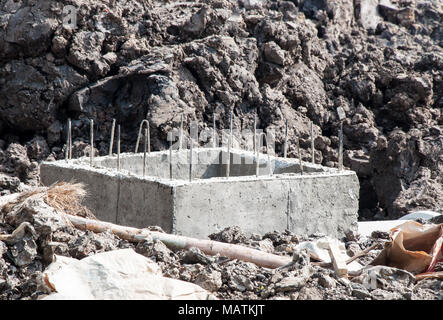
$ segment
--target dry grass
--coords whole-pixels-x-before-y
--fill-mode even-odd
[[[61,211],[67,214],[95,219],[95,217],[88,208],[81,204],[87,193],[82,183],[76,183],[72,182],[68,183],[64,182],[59,182],[54,184],[47,188],[46,193],[44,197],[44,201],[49,205],[57,210]]]
[[[41,197],[45,203],[62,213],[71,215],[84,217],[92,219],[97,219],[88,208],[81,204],[87,193],[82,183],[76,183],[72,181],[70,182],[58,182],[48,187],[39,187],[33,190],[21,194],[14,200],[4,205],[2,209],[3,214],[10,212],[15,207],[23,202],[30,197]]]

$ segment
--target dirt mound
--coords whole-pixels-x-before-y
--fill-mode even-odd
[[[74,146],[78,146],[74,156],[84,155],[89,129],[89,117],[97,124],[95,145],[101,154],[107,154],[112,118],[116,117],[123,127],[122,151],[133,150],[138,123],[146,116],[150,119],[153,150],[167,148],[166,133],[174,127],[178,127],[181,113],[186,115],[185,130],[191,120],[199,120],[201,130],[212,123],[212,113],[216,113],[217,128],[228,128],[230,110],[234,112],[233,126],[243,129],[252,127],[254,112],[258,114],[258,127],[277,129],[276,152],[282,154],[285,120],[290,124],[289,157],[296,154],[295,133],[301,137],[302,158],[310,159],[309,123],[313,120],[316,137],[316,162],[329,166],[337,166],[338,121],[335,108],[342,106],[348,115],[344,125],[345,165],[358,172],[361,185],[360,215],[369,219],[382,209],[377,218],[396,217],[416,208],[440,210],[443,203],[442,177],[443,73],[442,25],[443,5],[437,1],[372,1],[367,0],[313,1],[234,1],[222,0],[200,1],[109,1],[71,1],[45,2],[0,0],[0,130],[3,134],[0,157],[4,168],[1,183],[3,189],[20,190],[20,182],[35,181],[36,160],[62,158],[67,117],[73,118]],[[22,160],[4,154],[15,142],[28,143],[27,151],[19,151]],[[15,172],[9,172],[8,160],[15,158],[20,162]]]

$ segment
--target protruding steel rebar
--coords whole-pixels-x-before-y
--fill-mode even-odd
[[[254,115],[254,120],[253,137],[253,145],[254,143],[253,149],[255,153],[257,149],[257,144],[256,146],[257,140],[256,132],[257,122],[257,118],[255,113]]]
[[[266,145],[266,150],[268,159],[269,175],[272,175],[273,173],[272,168],[272,164],[270,158],[268,140],[266,134],[263,132],[261,132],[258,137],[258,143],[256,155],[256,175],[258,178],[259,174],[259,159],[262,136],[265,137]]]
[[[213,113],[213,147],[216,148],[216,126],[215,117],[215,113]]]
[[[300,150],[300,139],[301,138],[297,137],[297,151],[299,159],[300,171],[301,175],[303,175],[303,167],[301,155]]]
[[[118,125],[117,134],[117,170],[120,171],[120,152],[121,134],[121,127],[122,126]]]
[[[72,126],[71,119],[69,119],[69,159],[72,159]]]
[[[339,170],[342,171],[343,169],[343,121],[340,121],[339,134]]]
[[[230,139],[229,143],[232,148],[233,138],[232,140],[233,136],[233,123],[232,125],[233,117],[233,111],[231,111],[230,114]]]
[[[337,107],[337,114],[340,122],[339,131],[339,163],[338,165],[340,172],[343,168],[343,122],[346,118],[346,114],[345,110],[341,107]]]
[[[71,120],[69,117],[68,121],[67,130],[67,138],[65,154],[65,159],[67,162],[67,160],[72,158],[72,133],[71,124]]]
[[[183,138],[183,114],[181,114],[180,121],[179,139],[179,150],[183,149],[182,148]]]
[[[109,156],[112,156],[113,147],[115,131],[116,119],[113,119],[111,131],[111,137],[109,149]]]
[[[314,136],[313,123],[311,120],[310,127],[311,143],[311,150],[312,164],[315,164],[315,151],[314,140]]]
[[[288,142],[288,120],[286,120],[285,134],[284,147],[284,158],[287,158],[287,154]]]
[[[172,141],[172,137],[171,137],[169,149],[169,170],[170,180],[172,180],[172,143],[173,145]]]
[[[231,148],[231,134],[228,138],[228,142],[227,153],[228,160],[226,170],[226,177],[228,177],[230,176],[230,172],[231,156],[230,152]]]
[[[148,142],[148,130],[149,129],[145,128],[144,133],[145,137],[144,142],[144,147],[143,164],[143,176],[147,175],[146,174],[146,157]]]
[[[193,140],[190,136],[190,148],[189,165],[189,180],[191,183],[192,179],[192,169],[193,171],[192,163],[193,147]]]
[[[149,121],[145,119],[145,120],[142,121],[140,125],[138,135],[135,149],[135,153],[139,152],[138,151],[139,144],[140,142],[143,125],[146,124],[147,128],[148,144],[148,154],[150,154],[150,126]]]
[[[93,164],[94,154],[94,123],[93,119],[90,119],[90,166],[94,165]]]

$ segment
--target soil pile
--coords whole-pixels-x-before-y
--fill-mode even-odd
[[[54,2],[0,0],[0,188],[4,193],[23,190],[22,184],[35,184],[38,178],[38,162],[45,159],[59,159],[63,157],[67,118],[73,118],[73,157],[88,154],[89,117],[96,123],[95,145],[101,155],[107,154],[112,118],[122,124],[122,151],[133,151],[137,126],[146,115],[150,121],[153,150],[166,149],[166,133],[179,126],[180,114],[186,114],[185,131],[191,120],[199,120],[199,130],[211,126],[214,112],[218,129],[229,128],[229,112],[234,111],[233,127],[240,129],[252,129],[254,113],[258,114],[258,128],[276,129],[275,151],[282,155],[285,121],[290,122],[288,156],[296,156],[295,134],[301,138],[302,158],[310,160],[309,124],[314,122],[316,162],[328,166],[338,166],[338,122],[336,108],[342,106],[348,115],[344,125],[345,165],[358,173],[361,185],[360,214],[362,219],[396,218],[412,210],[422,208],[440,210],[443,203],[443,25],[443,4],[438,1],[398,0],[393,1],[359,0],[320,1],[306,0],[282,1],[257,0],[165,1],[144,0],[128,1],[65,0]]]
[[[42,273],[57,255],[79,259],[102,252],[126,248],[132,248],[138,253],[156,262],[162,270],[164,276],[194,283],[207,290],[220,299],[393,299],[443,299],[443,283],[441,279],[416,280],[414,275],[404,270],[383,266],[373,266],[367,265],[380,253],[378,249],[371,250],[357,259],[365,268],[357,274],[350,275],[349,279],[337,277],[332,268],[323,267],[311,259],[307,250],[296,250],[296,245],[306,240],[314,241],[323,236],[318,234],[307,237],[298,236],[289,232],[272,232],[262,236],[254,234],[249,237],[245,236],[238,227],[231,227],[209,237],[213,240],[244,245],[262,251],[292,257],[292,263],[278,269],[263,268],[251,263],[219,256],[208,256],[195,247],[184,250],[171,250],[163,243],[148,237],[136,244],[121,239],[109,231],[98,233],[76,229],[66,216],[72,214],[93,218],[87,210],[79,204],[83,195],[81,186],[61,184],[50,189],[40,188],[25,193],[6,204],[2,203],[0,226],[0,299],[36,299],[40,296],[49,292]],[[350,231],[343,240],[348,256],[353,257],[377,243],[381,249],[390,237],[385,232],[374,232],[371,237],[362,237]],[[157,227],[148,227],[149,230],[163,232]],[[443,271],[443,265],[437,265],[435,271]]]

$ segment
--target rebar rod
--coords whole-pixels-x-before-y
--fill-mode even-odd
[[[93,119],[90,119],[90,166],[94,165],[93,164],[94,154],[94,123]]]
[[[232,135],[233,137],[233,123],[232,125],[233,119],[233,113],[231,110],[230,115],[230,144],[234,143],[233,142]],[[232,145],[231,146],[232,148]]]
[[[190,138],[190,148],[189,165],[189,180],[191,183],[192,179],[192,169],[193,171],[192,162],[193,145],[193,140],[194,139]]]
[[[70,153],[70,144],[71,126],[71,120],[69,117],[67,124],[67,135],[66,146],[65,155],[65,159],[67,162],[69,158],[70,159],[69,155]]]
[[[226,177],[229,177],[230,175],[230,170],[231,156],[230,152],[231,146],[231,135],[230,137],[229,135],[228,140],[227,154],[228,160],[226,170]]]
[[[116,119],[113,119],[111,131],[111,137],[109,149],[109,156],[112,156],[113,147],[115,131]]]
[[[145,123],[148,130],[147,134],[148,136],[148,152],[150,155],[150,137],[149,139],[150,133],[150,125],[148,120],[144,119],[141,123],[139,128],[137,140],[135,149],[135,153],[137,153],[141,137],[143,126]]]
[[[311,143],[311,150],[312,164],[315,164],[315,150],[314,141],[314,137],[313,122],[311,121],[310,127]]]
[[[300,171],[301,175],[303,175],[303,167],[301,155],[300,150],[300,139],[301,138],[297,137],[297,151],[299,159]]]
[[[257,138],[256,134],[257,118],[255,113],[254,115],[254,120],[253,137],[253,141],[254,147],[253,145],[254,151],[255,153],[257,149]]]
[[[179,150],[183,149],[182,148],[183,134],[183,114],[181,114],[180,122],[179,139]]]
[[[148,142],[148,130],[146,127],[144,131],[145,136],[144,143],[144,147],[143,164],[143,176],[147,175],[146,174],[146,157]]]
[[[213,147],[216,148],[216,126],[215,117],[215,113],[213,113]]]
[[[284,158],[287,158],[288,136],[288,120],[286,120],[285,134],[284,147]]]
[[[270,159],[269,148],[268,140],[266,134],[263,132],[261,132],[258,137],[258,145],[256,155],[256,175],[258,178],[259,174],[259,161],[260,149],[262,138],[262,136],[265,137],[266,146],[266,150],[268,159],[269,175],[272,175],[273,173],[272,168],[272,164]]]
[[[118,125],[117,134],[117,170],[120,171],[120,152],[121,134],[121,127],[122,126]]]
[[[342,171],[343,169],[343,121],[340,121],[339,134],[339,170]]]
[[[172,180],[172,138],[171,136],[169,151],[169,168],[170,180]]]

